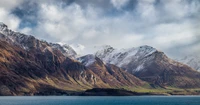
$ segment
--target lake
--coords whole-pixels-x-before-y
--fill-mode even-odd
[[[0,105],[200,105],[200,96],[1,96],[0,99]]]

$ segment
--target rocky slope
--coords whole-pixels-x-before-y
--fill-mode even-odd
[[[104,61],[104,62],[113,64],[118,66],[124,69],[128,72],[132,74],[145,81],[149,82],[149,83],[154,85],[158,85],[162,87],[168,86],[172,87],[187,88],[200,87],[200,74],[190,67],[184,64],[175,61],[167,57],[163,52],[159,51],[152,47],[148,46],[142,46],[135,48],[127,49],[117,50],[110,46],[107,46],[102,49],[98,51],[97,51],[95,55]]]
[[[28,52],[21,48],[16,46],[11,45],[8,43],[4,41],[0,41],[0,81],[0,95],[18,95],[33,94],[44,91],[48,90],[50,91],[55,89],[60,90],[79,90],[86,89],[94,87],[98,87],[99,86],[94,86],[94,81],[91,77],[91,75],[96,75],[90,71],[92,70],[87,70],[83,65],[69,58],[66,58],[58,49],[55,53],[50,50],[46,50],[45,52]],[[98,83],[104,83],[100,80],[98,80]],[[84,75],[80,75],[82,71]]]
[[[79,61],[83,64],[89,69],[91,69],[94,73],[98,75],[102,81],[108,84],[111,84],[111,86],[118,87],[128,86],[130,87],[143,86],[147,84],[147,83],[144,82],[132,75],[127,72],[126,72],[120,68],[114,65],[110,64],[104,64],[99,58],[94,56],[95,55],[88,55],[78,58],[78,62]]]
[[[6,25],[2,24],[0,27],[0,95],[32,95],[49,94],[53,95],[66,93],[74,91],[76,92],[94,88],[118,88],[127,86],[134,87],[138,87],[147,84],[139,79],[125,72],[119,68],[114,66],[114,65],[98,67],[100,65],[102,65],[102,61],[98,60],[99,64],[95,65],[97,68],[90,67],[75,60],[71,58],[75,58],[76,52],[70,47],[65,45],[63,46],[39,40],[32,36],[28,36],[20,33],[9,30]]]

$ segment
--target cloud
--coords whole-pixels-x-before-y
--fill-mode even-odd
[[[11,1],[13,0],[0,0],[0,21],[6,24],[6,26],[7,24],[9,28],[14,30],[18,30],[19,26],[19,25],[21,21],[18,17],[11,13],[12,9],[20,5],[23,1],[24,0]]]
[[[129,0],[111,0],[112,5],[116,8],[119,9],[119,10],[129,2]]]
[[[155,37],[155,42],[161,43],[160,44],[160,48],[163,47],[170,48],[174,46],[172,45],[177,45],[188,44],[194,41],[195,40],[195,36],[191,30],[190,24],[186,23],[185,23],[181,25],[179,24],[162,24],[157,26],[155,30],[155,32],[159,33],[161,35],[155,35],[158,37]],[[164,29],[166,30],[163,30]],[[184,30],[186,31],[183,31]]]
[[[196,0],[88,0],[84,1],[76,0],[50,0],[34,1],[24,0],[24,3],[8,2],[6,6],[0,5],[0,15],[1,15],[0,19],[14,29],[17,29],[28,34],[32,34],[41,39],[54,42],[64,42],[70,44],[81,44],[85,46],[85,49],[107,44],[119,48],[136,47],[142,45],[150,45],[159,49],[167,53],[167,55],[174,56],[178,56],[181,52],[194,53],[200,52],[197,47],[199,46],[198,39],[200,39],[200,30],[199,32],[200,25],[199,21],[200,17],[200,1]],[[187,52],[190,47],[193,51]],[[91,52],[89,49],[87,53]]]
[[[79,56],[85,54],[85,46],[80,44],[71,44],[70,46],[74,49]],[[87,51],[86,55],[88,53]]]
[[[67,41],[65,42],[72,40],[78,36],[82,33],[88,24],[87,20],[86,19],[86,15],[80,6],[80,5],[74,3],[74,4],[71,5],[67,7],[63,8],[61,6],[57,5],[52,5],[42,4],[40,8],[39,15],[40,16],[38,20],[39,20],[38,28],[37,26],[34,31],[35,32],[37,32],[33,34],[41,33],[45,36],[43,37],[49,36],[58,40],[63,41]]]
[[[157,20],[157,16],[155,15],[157,15],[156,11],[157,13],[154,3],[157,1],[153,0],[140,0],[138,3],[137,7],[137,11],[140,15],[143,20],[146,21],[153,22]]]
[[[4,23],[10,27],[8,28],[14,29],[12,30],[17,30],[20,23],[20,19],[14,15],[10,14],[9,11],[8,11],[4,8],[0,7],[0,20]]]
[[[6,9],[6,10],[10,10],[21,4],[23,1],[24,0],[0,0],[0,7]]]

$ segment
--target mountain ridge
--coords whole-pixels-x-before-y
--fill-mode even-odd
[[[9,29],[8,29],[7,25],[6,25],[3,23],[1,23],[0,28],[0,34],[1,32],[0,37],[1,39],[6,41],[10,43],[11,44],[19,46],[24,49],[27,50],[35,49],[44,50],[44,52],[46,48],[53,50],[55,49],[60,50],[63,54],[64,55],[68,57],[75,58],[77,55],[75,51],[68,45],[64,44],[65,45],[61,45],[57,43],[49,43],[45,41],[41,40],[38,39],[31,35],[26,35],[19,32],[15,32]]]
[[[58,44],[54,44],[41,41],[32,36],[27,36],[23,34],[19,34],[15,32],[8,30],[6,26],[6,28],[1,28],[0,35],[2,36],[0,40],[0,79],[1,77],[0,84],[0,95],[30,95],[48,93],[48,92],[52,93],[60,93],[70,91],[82,91],[87,89],[98,88],[118,88],[128,86],[132,87],[141,86],[144,82],[131,75],[124,72],[124,76],[131,77],[132,81],[137,81],[137,85],[133,82],[129,82],[124,79],[120,81],[115,78],[112,74],[108,73],[108,69],[102,68],[96,71],[95,69],[91,69],[87,67],[69,55],[65,56],[65,49]],[[107,73],[110,80],[100,77],[97,73]],[[109,68],[109,70],[116,71],[117,68]],[[115,86],[115,82],[111,81],[111,80],[115,80],[117,84]],[[115,72],[115,75],[118,75],[119,72]],[[25,37],[20,40],[20,36]],[[65,46],[65,48],[70,48],[69,46]],[[72,53],[76,53],[75,51]]]
[[[186,65],[171,59],[166,56],[163,52],[159,51],[154,48],[150,46],[141,46],[136,48],[132,48],[124,50],[117,50],[117,51],[112,47],[107,47],[107,48],[103,50],[97,51],[96,56],[103,60],[104,62],[113,64],[118,66],[122,68],[128,72],[143,80],[148,82],[149,83],[154,85],[158,85],[162,87],[169,86],[173,86],[181,88],[189,88],[195,86],[199,87],[199,78],[200,74],[190,67]],[[183,81],[185,82],[180,82]]]
[[[186,56],[183,58],[176,60],[178,61],[187,65],[188,65],[194,69],[200,72],[200,57],[199,56],[189,55],[187,56]]]
[[[68,45],[63,45],[42,41],[30,35],[28,36],[24,34],[10,30],[6,25],[1,23],[0,26],[0,95],[19,95],[52,94],[61,94],[84,91],[90,89],[96,88],[127,89],[133,90],[138,89],[156,89],[157,86],[164,89],[168,87],[187,89],[200,88],[200,73],[185,65],[168,58],[164,53],[152,47],[147,45],[134,48],[118,50],[110,46],[103,46],[107,50],[102,50],[95,54],[86,55],[78,58],[76,51]]]

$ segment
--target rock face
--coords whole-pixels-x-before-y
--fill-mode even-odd
[[[45,93],[53,94],[64,93],[67,91],[80,91],[88,89],[97,88],[118,88],[128,86],[132,87],[141,86],[147,84],[139,79],[125,72],[119,68],[113,65],[109,65],[105,66],[99,58],[98,63],[96,69],[88,66],[83,63],[74,60],[76,53],[72,48],[66,45],[62,45],[50,43],[43,41],[39,40],[32,36],[28,36],[20,33],[9,30],[5,24],[1,24],[0,29],[0,95],[30,95],[47,94]],[[98,68],[99,65],[103,66]]]
[[[200,85],[200,74],[190,67],[184,64],[175,61],[167,57],[163,52],[159,51],[152,47],[148,46],[143,46],[136,48],[117,50],[112,47],[107,46],[102,49],[98,51],[94,54],[105,62],[110,63],[122,68],[128,72],[145,81],[149,82],[149,83],[154,85],[158,85],[162,87],[169,86],[183,88],[188,88],[199,87]]]
[[[0,41],[0,86],[1,86],[0,90],[0,94],[3,95],[19,95],[32,94],[46,90],[56,89],[63,90],[80,90],[86,88],[86,89],[95,86],[91,83],[93,83],[93,78],[92,80],[91,76],[93,73],[89,70],[86,69],[82,64],[64,56],[59,50],[52,52],[51,50],[47,50],[44,52],[35,51],[28,52],[21,48],[16,46],[11,45],[8,43],[4,41]],[[80,75],[81,73],[85,74],[89,74],[84,76]],[[5,90],[7,91],[5,94]],[[79,84],[82,83],[81,85]]]

